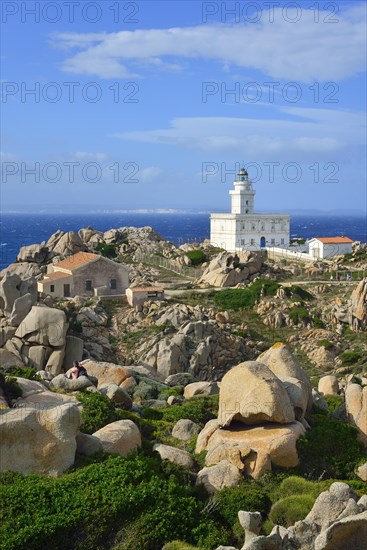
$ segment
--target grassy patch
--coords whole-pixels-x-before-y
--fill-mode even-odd
[[[253,307],[262,295],[265,296],[274,296],[280,285],[274,281],[262,280],[259,279],[253,283],[247,288],[243,289],[229,289],[214,293],[213,299],[216,306],[221,309],[237,311],[243,309]]]

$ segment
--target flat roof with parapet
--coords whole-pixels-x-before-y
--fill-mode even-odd
[[[145,292],[149,291],[160,292],[164,292],[164,289],[161,287],[156,287],[153,286],[149,287],[134,287],[127,289],[133,292]]]

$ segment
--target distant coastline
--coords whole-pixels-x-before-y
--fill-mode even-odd
[[[3,213],[0,218],[0,269],[6,267],[15,260],[21,246],[39,243],[46,240],[58,229],[65,231],[77,231],[84,227],[91,226],[95,229],[103,231],[124,226],[151,226],[167,240],[178,246],[186,242],[196,242],[201,241],[209,237],[209,213],[203,213],[162,213],[154,212],[148,213],[85,213],[81,214],[45,213],[32,214],[18,213]],[[367,220],[363,214],[355,216],[345,215],[291,214],[291,238],[298,237],[307,239],[317,236],[338,236],[345,235],[355,240],[367,242]]]

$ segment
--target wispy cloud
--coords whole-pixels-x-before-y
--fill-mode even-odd
[[[337,155],[341,152],[349,151],[354,148],[360,148],[365,141],[365,129],[362,114],[355,112],[318,109],[296,108],[284,108],[277,119],[261,119],[218,117],[200,117],[176,118],[171,121],[169,128],[117,133],[116,137],[130,141],[176,145],[182,148],[210,153],[219,153],[224,155],[241,154],[249,158],[268,158],[270,154],[276,153],[277,158],[288,158],[293,155],[293,160],[309,159],[332,154]],[[285,120],[283,112],[292,116]]]
[[[52,38],[53,45],[68,50],[80,50],[64,60],[61,67],[66,72],[95,75],[101,78],[122,78],[134,76],[151,65],[154,69],[177,70],[184,59],[212,60],[221,64],[225,71],[231,66],[259,70],[273,78],[290,79],[306,82],[317,80],[339,80],[355,75],[364,70],[366,65],[365,44],[366,29],[365,4],[360,4],[338,14],[338,23],[325,23],[321,12],[319,23],[315,22],[313,10],[303,10],[302,20],[292,24],[284,20],[280,7],[275,10],[274,23],[264,16],[258,23],[240,24],[199,25],[192,27],[179,27],[164,29],[149,29],[111,33],[91,34],[63,33],[54,34]]]

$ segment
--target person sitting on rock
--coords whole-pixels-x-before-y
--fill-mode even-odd
[[[77,360],[73,361],[73,366],[70,372],[69,377],[69,378],[74,379],[76,379],[80,377],[81,376],[88,376],[87,373],[87,371],[84,366],[82,366]]]

